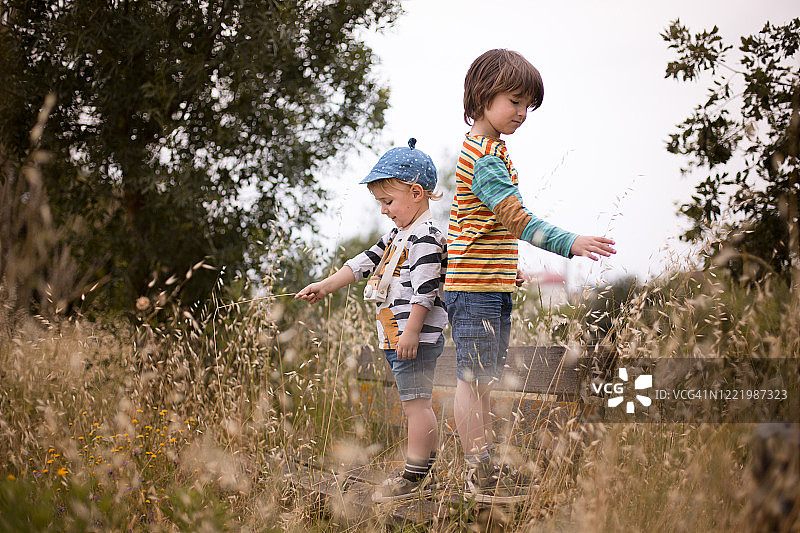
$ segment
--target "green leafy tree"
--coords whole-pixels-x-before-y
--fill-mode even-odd
[[[721,219],[733,233],[726,245],[736,251],[725,260],[732,271],[740,273],[748,256],[787,278],[791,277],[795,290],[800,290],[800,246],[798,242],[798,211],[800,154],[800,18],[781,25],[766,24],[759,33],[742,37],[738,49],[738,65],[730,59],[732,45],[725,43],[715,27],[711,30],[693,34],[677,20],[661,35],[678,56],[666,67],[666,76],[683,81],[698,81],[702,75],[710,76],[711,82],[707,100],[696,107],[692,115],[678,126],[678,131],[670,136],[667,147],[670,152],[687,156],[688,164],[684,171],[701,169],[708,174],[697,186],[691,200],[680,207],[680,211],[692,221],[693,227],[683,235],[686,240],[697,240],[709,234],[714,224]]]
[[[257,268],[266,248],[291,238],[292,230],[312,223],[326,196],[314,176],[321,164],[355,145],[372,143],[370,133],[382,128],[389,93],[370,74],[376,58],[359,36],[392,23],[400,11],[398,2],[382,0],[315,1],[211,0],[207,2],[100,0],[47,1],[3,0],[0,4],[0,143],[3,167],[21,165],[31,151],[29,132],[48,93],[57,99],[39,144],[51,157],[40,169],[56,226],[70,229],[63,234],[81,268],[92,273],[90,283],[101,283],[94,293],[109,308],[128,309],[137,296],[158,291],[174,273],[180,278],[201,261],[224,269],[232,277]],[[219,273],[197,268],[180,293],[184,301],[196,301],[208,295]],[[4,172],[3,180],[21,179],[19,173]]]

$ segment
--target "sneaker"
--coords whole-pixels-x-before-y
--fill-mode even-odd
[[[530,488],[537,488],[539,485],[534,485],[533,478],[517,469],[516,469],[505,463],[500,464],[496,464],[495,468],[499,470],[498,475],[502,478],[506,479],[507,483],[521,487],[528,487],[527,492],[530,492]]]
[[[424,498],[430,496],[435,485],[432,473],[430,473],[418,481],[414,482],[407,479],[401,473],[384,481],[376,490],[372,495],[372,501],[377,503],[391,501],[398,501],[418,497]]]
[[[529,494],[529,486],[524,483],[524,475],[505,466],[501,466],[488,463],[481,463],[468,468],[465,490],[465,497],[480,503],[512,503],[525,500]]]

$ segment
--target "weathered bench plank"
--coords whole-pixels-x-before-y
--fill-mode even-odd
[[[502,382],[496,385],[495,389],[531,393],[555,395],[564,400],[576,400],[582,371],[578,364],[594,358],[607,358],[607,353],[590,347],[583,353],[569,354],[564,346],[524,346],[509,348],[506,368]],[[370,380],[394,383],[393,377],[381,353],[366,345],[361,351],[357,360],[357,371],[359,380]],[[434,381],[435,386],[455,386],[457,382],[455,348],[447,345],[438,359]]]
[[[536,441],[538,429],[549,426],[557,426],[577,414],[584,416],[595,411],[595,407],[581,403],[579,387],[588,372],[609,372],[612,355],[607,351],[590,348],[581,354],[568,354],[565,348],[560,346],[537,347],[510,347],[503,380],[495,386],[491,401],[491,410],[495,417],[494,428],[500,439],[518,445],[530,445]],[[371,411],[376,404],[383,408],[383,415],[398,425],[403,421],[402,406],[396,391],[392,374],[381,352],[365,346],[357,358],[357,376],[360,387],[361,405]],[[446,346],[437,363],[432,402],[438,418],[443,421],[445,429],[454,427],[452,407],[456,380],[455,348]]]

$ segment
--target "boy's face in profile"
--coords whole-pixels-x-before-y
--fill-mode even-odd
[[[419,184],[414,184],[407,188],[404,186],[378,186],[370,187],[370,191],[380,204],[381,212],[392,220],[399,229],[403,229],[410,225],[417,217],[420,213],[427,209],[426,201],[427,199],[423,189]]]
[[[498,137],[502,134],[513,134],[520,125],[525,121],[530,102],[518,94],[504,92],[496,95],[484,109],[483,114],[480,119],[475,120],[472,130],[472,134]]]

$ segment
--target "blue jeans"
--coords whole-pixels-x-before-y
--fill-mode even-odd
[[[512,307],[511,294],[504,292],[481,292],[445,291],[445,301],[456,349],[457,365],[457,379],[467,382],[492,383],[501,380],[504,371],[509,343],[511,322],[510,317]]]
[[[431,398],[432,394],[436,362],[444,347],[444,337],[442,334],[436,344],[419,344],[416,359],[398,360],[395,349],[384,349],[386,359],[392,370],[398,389],[401,401],[407,401],[419,398]]]

